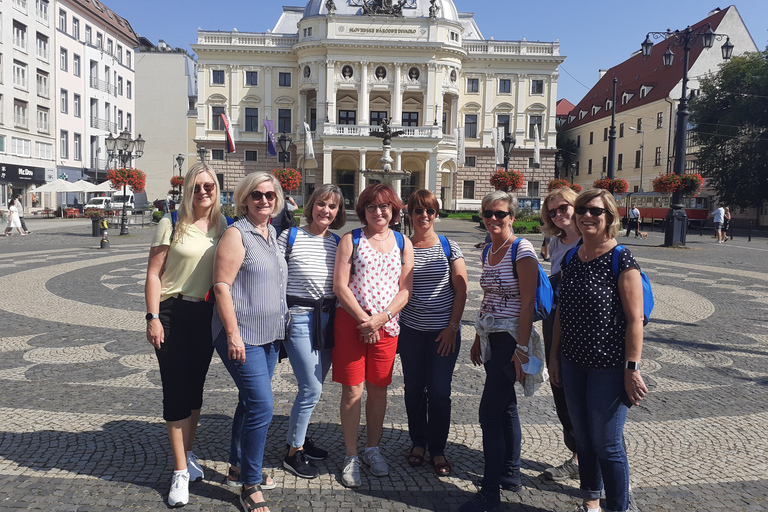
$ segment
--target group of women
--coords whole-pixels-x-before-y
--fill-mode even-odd
[[[331,365],[333,381],[342,384],[340,413],[345,452],[340,479],[346,487],[360,486],[362,463],[376,476],[388,475],[388,464],[379,446],[396,352],[401,354],[411,448],[405,458],[414,467],[429,460],[436,475],[449,476],[453,469],[445,454],[451,411],[451,382],[460,346],[460,326],[468,289],[465,259],[458,245],[434,232],[438,201],[427,189],[412,194],[407,205],[415,233],[409,240],[392,229],[404,207],[391,186],[373,183],[361,193],[355,211],[363,227],[339,237],[330,231],[342,228],[346,222],[342,192],[332,184],[317,188],[304,207],[305,227],[286,229],[278,238],[269,220],[283,210],[284,196],[278,181],[271,174],[253,173],[240,180],[234,194],[238,218],[229,228],[220,212],[218,183],[212,170],[200,163],[189,170],[178,215],[166,215],[159,224],[150,253],[146,286],[147,339],[155,347],[163,385],[163,410],[175,466],[168,504],[175,507],[188,503],[188,482],[203,478],[203,471],[192,449],[201,407],[204,381],[215,348],[240,393],[233,419],[227,485],[242,488],[239,498],[245,512],[269,512],[263,492],[276,485],[261,469],[273,405],[271,381],[283,344],[299,386],[289,420],[283,468],[301,478],[315,478],[320,472],[313,462],[327,458],[328,452],[308,437],[309,422]],[[547,343],[547,358],[532,323],[538,264],[532,244],[513,235],[516,199],[503,191],[485,197],[481,211],[491,239],[480,283],[484,293],[470,360],[486,367],[486,382],[480,406],[485,471],[480,491],[459,509],[465,512],[493,510],[500,502],[500,489],[520,490],[521,434],[513,383],[537,374],[536,360],[547,359],[554,387],[563,385],[575,441],[567,446],[578,454],[585,508],[593,509],[605,481],[609,510],[626,511],[627,463],[620,436],[628,402],[637,403],[647,391],[638,373],[624,376],[623,360],[639,361],[642,339],[642,302],[637,266],[628,251],[622,251],[620,276],[612,278],[610,260],[619,219],[610,196],[555,198],[545,220],[554,235],[553,261],[582,234],[579,254],[562,269],[560,302]],[[366,394],[366,450],[357,454],[363,390]],[[594,300],[604,302],[611,314],[624,310],[620,320],[595,318]]]

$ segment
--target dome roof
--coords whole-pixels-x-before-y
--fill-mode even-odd
[[[406,0],[402,10],[404,18],[429,18],[430,0]],[[364,2],[370,2],[370,0],[334,0],[336,8],[335,16],[354,16],[363,14],[362,6]],[[436,0],[436,4],[439,8],[436,18],[451,21],[458,22],[459,19],[457,10],[452,0]],[[321,15],[324,16],[328,14],[326,6],[327,0],[309,0],[304,11],[304,18],[308,17]],[[392,0],[393,5],[399,3],[398,0]]]

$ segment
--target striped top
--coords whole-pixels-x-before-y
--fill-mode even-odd
[[[240,231],[245,252],[244,259],[231,288],[231,293],[240,336],[245,344],[258,346],[284,339],[287,315],[286,294],[287,268],[283,253],[278,250],[274,227],[269,225],[269,243],[259,234],[245,216],[231,225],[228,229],[236,229]],[[215,308],[214,309],[212,330],[215,340],[224,326]]]
[[[400,278],[402,271],[400,250],[395,242],[392,250],[388,253],[382,253],[371,246],[363,229],[360,238],[357,255],[353,262],[355,273],[350,275],[349,287],[362,309],[372,314],[379,313],[388,307],[399,291]],[[399,336],[400,328],[398,321],[399,314],[397,314],[382,327],[391,336]],[[336,307],[342,307],[338,303]]]
[[[510,251],[513,245],[510,244],[499,263],[493,266],[489,264],[490,252],[483,266],[480,284],[485,293],[480,310],[481,314],[491,314],[496,318],[514,318],[519,317],[521,306],[520,294],[518,280],[514,277]],[[518,246],[517,261],[527,257],[533,258],[537,260],[536,253],[531,242],[526,239],[522,239]]]
[[[316,300],[322,298],[331,298],[335,297],[333,290],[333,275],[337,245],[336,240],[329,232],[325,238],[314,235],[302,228],[298,228],[295,241],[288,263],[288,272],[287,295]],[[288,240],[290,229],[286,229],[281,234],[277,242],[279,250],[284,256]]]
[[[452,311],[455,292],[451,284],[451,274],[449,264],[439,240],[434,246],[427,248],[414,248],[413,288],[410,300],[400,314],[400,323],[410,328],[422,331],[434,331],[443,330],[449,324]],[[449,240],[451,262],[464,257],[457,243]]]

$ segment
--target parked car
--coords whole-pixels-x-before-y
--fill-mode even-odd
[[[94,197],[89,200],[83,207],[83,211],[94,210],[105,210],[113,208],[111,198],[107,197]]]

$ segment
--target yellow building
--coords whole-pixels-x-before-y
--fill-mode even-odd
[[[528,185],[519,195],[537,200],[546,193],[546,182],[553,176],[556,132],[555,109],[559,63],[563,61],[557,42],[498,41],[485,39],[471,14],[459,13],[451,0],[407,0],[403,2],[310,0],[305,7],[286,7],[273,29],[265,33],[199,31],[194,50],[199,57],[199,101],[195,142],[206,149],[217,172],[224,174],[224,189],[232,191],[237,181],[247,173],[280,167],[276,156],[267,156],[267,135],[262,121],[272,120],[276,133],[291,136],[290,165],[303,171],[307,194],[316,184],[334,183],[342,187],[349,208],[366,183],[359,170],[381,168],[382,141],[370,135],[385,118],[391,118],[391,128],[405,132],[392,140],[393,168],[413,171],[410,180],[399,185],[403,199],[419,187],[433,190],[448,209],[476,209],[484,195],[491,190],[489,176],[496,168],[493,128],[505,127],[517,140],[510,167],[523,171]],[[237,152],[226,154],[221,112],[228,115],[233,126]],[[316,164],[305,156],[305,121],[310,127]],[[530,166],[534,151],[534,124],[538,127],[541,167]]]

